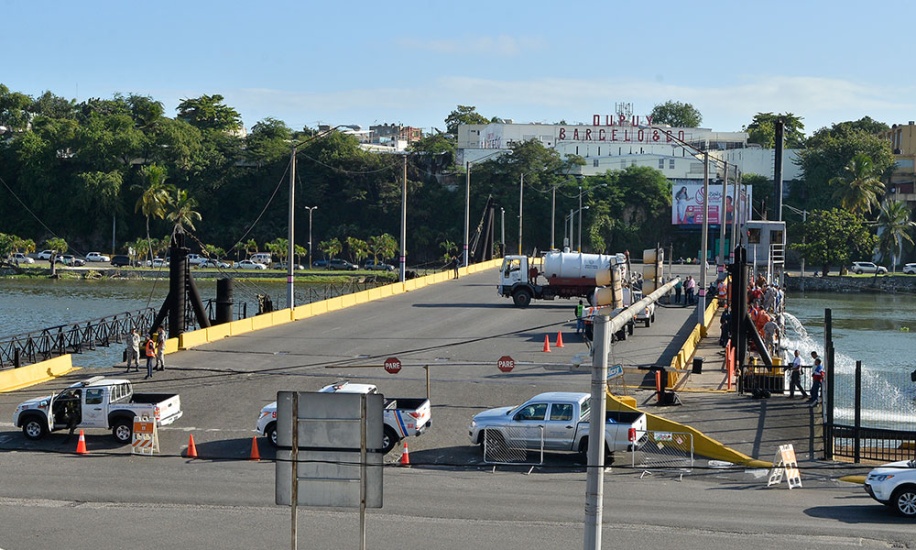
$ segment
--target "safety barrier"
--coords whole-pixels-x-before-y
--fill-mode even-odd
[[[694,443],[693,434],[686,432],[647,431],[648,440],[639,451],[631,453],[633,467],[651,471],[656,470],[687,472],[692,471],[694,464]]]
[[[489,464],[516,465],[539,465],[544,463],[544,426],[532,426],[530,427],[507,427],[496,430],[485,427],[483,441],[483,462]]]
[[[74,370],[70,353],[40,362],[18,368],[0,370],[0,392],[12,391],[30,386],[54,378],[65,375]]]

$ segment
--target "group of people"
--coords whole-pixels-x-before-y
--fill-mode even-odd
[[[132,329],[127,340],[127,346],[125,351],[126,363],[126,372],[130,372],[132,362],[133,363],[135,372],[139,372],[139,364],[141,345],[141,339],[146,362],[147,374],[144,379],[152,378],[154,370],[164,371],[165,367],[164,358],[165,348],[168,337],[164,328],[160,326],[156,332],[151,334],[143,340],[136,329]]]
[[[688,275],[683,282],[679,280],[674,284],[675,303],[680,304],[682,303],[682,292],[684,297],[683,303],[687,305],[694,305],[696,302],[696,291],[697,285],[696,281],[693,277]]]

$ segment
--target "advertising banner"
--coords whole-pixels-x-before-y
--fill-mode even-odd
[[[717,184],[710,183],[709,187],[708,216],[708,223],[712,225],[719,225],[724,218],[725,224],[730,224],[734,216],[739,216],[739,222],[743,223],[751,218],[748,208],[751,193],[750,189],[743,188],[739,189],[739,201],[735,202],[733,185],[729,185],[727,189],[725,208],[723,212],[721,183]],[[703,221],[703,184],[690,183],[686,184],[676,183],[672,189],[672,225],[701,225]]]

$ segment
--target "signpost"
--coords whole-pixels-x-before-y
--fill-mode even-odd
[[[624,375],[623,369],[621,365],[612,365],[614,366],[608,367],[608,371],[607,378],[608,380]]]
[[[514,369],[515,365],[514,359],[507,355],[499,358],[497,362],[497,366],[500,371],[506,373],[510,372]]]
[[[400,371],[402,367],[402,363],[398,358],[394,357],[390,357],[385,360],[384,365],[385,370],[390,374],[396,374]]]

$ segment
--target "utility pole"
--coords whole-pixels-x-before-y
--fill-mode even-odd
[[[406,279],[406,222],[407,200],[407,154],[403,155],[403,170],[402,193],[401,218],[400,246],[399,269],[399,277],[402,284]],[[467,265],[467,239],[465,242],[465,265]],[[467,237],[467,225],[465,236]]]
[[[521,174],[520,181],[519,213],[519,224],[518,247],[518,254],[521,255],[523,249],[522,240],[523,204],[523,194],[524,178],[524,174]]]

